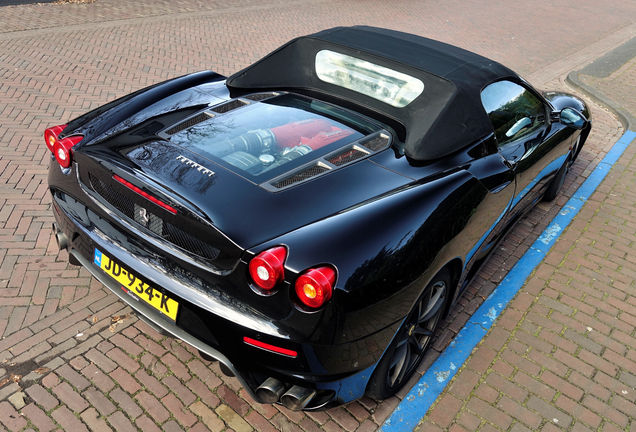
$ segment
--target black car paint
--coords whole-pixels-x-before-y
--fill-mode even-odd
[[[202,86],[217,83],[221,84],[225,77],[211,71],[204,71],[190,74],[158,83],[112,101],[77,118],[70,122],[60,137],[64,137],[79,134],[84,135],[83,146],[102,138],[102,134],[114,127],[128,121],[132,117],[137,115],[152,106],[151,113],[161,112],[168,104],[172,105],[170,111],[175,111],[180,116],[185,115],[184,111],[201,104],[195,95],[202,90]],[[170,98],[179,94],[179,98],[176,102]],[[128,122],[127,127],[133,126]],[[209,100],[203,106],[209,104]]]
[[[110,255],[171,295],[190,311],[188,329],[204,342],[222,347],[247,386],[253,390],[266,376],[276,376],[286,382],[335,389],[339,380],[359,375],[363,383],[422,289],[443,266],[452,266],[457,284],[454,301],[505,232],[524,210],[507,211],[515,193],[514,173],[499,154],[493,137],[487,137],[444,159],[427,163],[415,162],[390,149],[371,158],[277,194],[269,193],[217,165],[214,178],[179,175],[168,181],[163,173],[176,159],[165,160],[160,164],[138,156],[140,147],[171,146],[155,137],[155,131],[202,108],[201,92],[179,86],[172,88],[170,82],[138,95],[144,100],[127,99],[110,107],[116,120],[101,121],[104,109],[85,124],[70,124],[66,135],[84,133],[87,139],[75,150],[75,166],[65,174],[53,160],[48,174],[58,222],[71,240],[71,247],[91,262],[93,250],[108,239]],[[175,205],[188,219],[207,223],[211,235],[225,240],[228,261],[214,270],[185,255],[179,256],[136,238],[138,234],[89,199],[75,176],[78,168],[101,170],[106,180],[113,172]],[[555,123],[547,125],[531,155],[541,169],[531,171],[518,162],[517,184],[532,185],[532,200],[536,200],[558,168],[545,170],[556,163],[578,132]],[[331,302],[318,311],[308,312],[298,305],[292,287],[297,273],[320,264],[333,264],[338,270],[337,286]],[[258,296],[251,288],[246,266],[252,256],[274,245],[284,245],[289,249],[285,281],[271,297]],[[255,349],[239,342],[244,335],[301,352],[295,360],[259,351],[259,362],[251,361]],[[252,325],[240,325],[209,310],[200,295],[210,296],[228,309],[253,316]],[[571,106],[589,115],[577,99],[560,94],[549,99],[555,109]],[[112,133],[112,129],[141,108],[150,113]],[[162,98],[181,91],[173,110],[161,111]],[[211,102],[227,99],[227,91],[219,83],[209,93]],[[361,395],[360,390],[351,394],[341,388],[335,399],[343,403]],[[369,348],[366,355],[354,354],[354,346],[362,340]],[[210,162],[191,154],[187,156],[209,166]],[[84,231],[101,230],[100,236],[88,236]],[[230,218],[219,209],[233,208]],[[209,74],[206,78],[218,82],[218,76]],[[199,290],[195,299],[188,290]]]

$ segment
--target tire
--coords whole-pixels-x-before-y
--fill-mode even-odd
[[[551,201],[555,199],[563,184],[569,168],[570,164],[570,158],[568,155],[568,158],[559,170],[548,186],[544,195],[543,200],[546,201]]]
[[[402,388],[409,380],[417,368],[432,340],[448,301],[450,290],[450,273],[449,269],[442,269],[428,285],[407,316],[371,376],[366,392],[368,396],[378,400],[386,399],[392,396]]]

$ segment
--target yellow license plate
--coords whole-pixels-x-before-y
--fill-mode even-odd
[[[105,254],[95,248],[94,263],[99,267],[107,274],[121,284],[123,289],[128,293],[133,295],[133,298],[142,300],[163,314],[176,321],[177,312],[179,303],[144,282],[132,272],[118,264]]]

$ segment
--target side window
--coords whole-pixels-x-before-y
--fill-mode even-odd
[[[524,87],[509,81],[499,81],[488,86],[481,92],[481,99],[484,107],[493,125],[497,142],[500,147],[530,134],[545,125],[545,108],[540,99]]]

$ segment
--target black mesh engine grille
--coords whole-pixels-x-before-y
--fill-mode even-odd
[[[277,93],[257,93],[259,94],[254,94],[246,96],[243,98],[258,102],[278,95]]]
[[[317,165],[309,168],[293,176],[273,184],[273,186],[279,189],[286,187],[295,183],[303,181],[311,177],[316,176],[324,172],[329,170],[329,168]]]
[[[231,101],[217,106],[210,109],[212,111],[220,114],[228,112],[241,107],[247,104],[248,103],[238,100],[233,100]]]
[[[193,117],[185,121],[166,131],[165,133],[171,135],[175,134],[190,127],[214,117],[213,115],[204,112]]]
[[[379,136],[366,142],[360,144],[365,147],[372,151],[378,151],[385,147],[389,142],[389,138],[382,135]]]
[[[331,163],[337,166],[343,165],[355,160],[363,157],[368,154],[355,149],[351,149],[329,159],[327,160]]]
[[[112,189],[108,187],[105,183],[89,172],[89,179],[94,190],[108,202],[130,219],[134,219],[134,203]]]
[[[220,251],[216,248],[206,243],[166,221],[146,208],[138,205],[106,184],[91,173],[88,173],[92,188],[109,203],[126,216],[137,224],[148,229],[164,239],[166,241],[184,250],[208,260],[213,260],[217,258]]]

